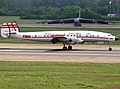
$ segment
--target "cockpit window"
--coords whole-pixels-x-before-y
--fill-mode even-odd
[[[112,36],[110,33],[108,36]]]

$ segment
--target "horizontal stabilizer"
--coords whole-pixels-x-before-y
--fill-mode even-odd
[[[17,24],[15,23],[4,23],[3,25],[2,23],[1,30],[1,36],[4,38],[8,38],[12,35],[10,34],[15,34],[19,32],[19,28]]]

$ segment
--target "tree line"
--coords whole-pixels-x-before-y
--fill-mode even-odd
[[[120,20],[120,16],[111,17],[107,17],[107,14],[111,13],[116,14],[116,13],[119,14],[120,4],[119,5],[120,0],[87,0],[1,0],[0,3],[0,16],[5,16],[3,15],[10,16],[21,16],[21,19],[50,19],[71,18],[76,18],[79,16],[78,13],[80,9],[81,13],[81,17],[84,18],[88,18],[103,19],[116,20]]]

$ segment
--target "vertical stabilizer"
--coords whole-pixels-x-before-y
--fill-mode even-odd
[[[1,36],[4,38],[8,38],[13,34],[17,34],[19,32],[19,28],[17,24],[15,23],[4,23],[3,25],[2,23],[1,30]]]

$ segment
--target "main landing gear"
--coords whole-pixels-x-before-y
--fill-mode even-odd
[[[63,48],[63,50],[72,50],[72,46],[69,45],[68,48],[64,45]]]
[[[72,50],[72,46],[70,45],[69,44],[68,49],[65,45],[64,43],[63,50]],[[110,43],[111,42],[108,42],[109,46],[109,49],[107,50],[112,51],[112,49]]]
[[[111,42],[108,42],[109,46],[109,51],[113,51],[112,50],[110,43]]]

